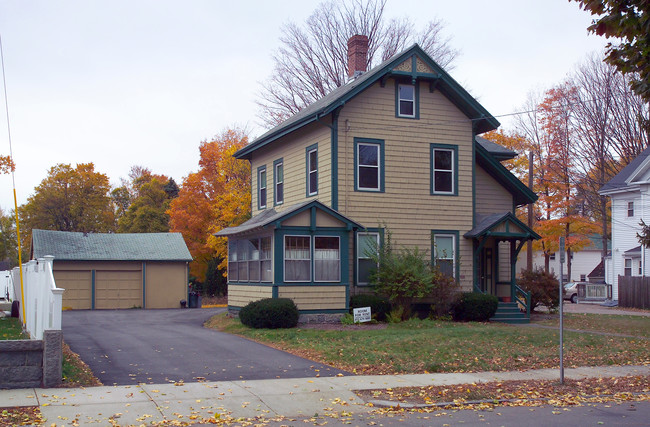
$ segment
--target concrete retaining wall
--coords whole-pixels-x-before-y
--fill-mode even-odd
[[[54,387],[61,383],[62,377],[62,330],[46,330],[44,334],[43,340],[12,340],[0,341],[0,389],[9,388]]]

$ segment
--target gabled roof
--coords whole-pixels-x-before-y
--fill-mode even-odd
[[[641,257],[641,247],[640,245],[624,252],[623,255],[627,257],[629,257],[636,258]]]
[[[49,255],[53,255],[55,261],[186,261],[191,261],[192,257],[180,233],[123,233],[119,234],[70,232],[34,229],[32,233],[32,258],[36,259]]]
[[[608,182],[599,189],[599,194],[603,195],[617,192],[618,191],[625,190],[628,185],[629,178],[636,174],[643,165],[647,167],[650,156],[650,147],[648,147],[644,150],[624,168]]]
[[[591,279],[602,278],[604,279],[605,275],[605,271],[604,262],[602,259],[599,264],[586,276]]]
[[[517,153],[487,139],[483,138],[479,136],[475,136],[475,141],[481,145],[485,149],[498,161],[510,160],[518,155]]]
[[[515,176],[496,159],[488,151],[479,141],[475,145],[476,159],[477,163],[485,169],[487,173],[504,186],[513,196],[514,201],[517,206],[535,202],[538,196]]]
[[[311,200],[294,205],[278,213],[273,209],[267,209],[238,226],[225,228],[214,234],[214,236],[221,237],[225,237],[256,230],[264,228],[268,226],[275,226],[276,224],[313,207],[321,210],[341,221],[350,229],[354,228],[359,229],[364,228],[362,225],[352,220],[323,204],[317,200]]]
[[[338,109],[355,96],[381,79],[389,76],[398,77],[405,77],[406,73],[393,70],[409,58],[416,56],[434,70],[434,74],[420,73],[416,74],[418,79],[425,79],[435,82],[435,89],[441,92],[465,114],[475,121],[475,127],[476,133],[481,133],[496,129],[501,124],[463,88],[416,44],[387,60],[348,83],[335,89],[327,95],[311,104],[279,125],[265,133],[245,147],[236,152],[234,156],[239,159],[250,158],[251,153],[257,149],[310,123],[314,122]]]
[[[506,212],[493,214],[483,217],[475,227],[464,235],[464,237],[471,238],[477,238],[485,236],[497,236],[505,238],[528,239],[541,239],[539,235],[516,217],[512,212]],[[504,224],[503,230],[498,229]]]

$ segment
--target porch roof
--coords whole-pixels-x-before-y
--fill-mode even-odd
[[[641,256],[641,247],[640,245],[638,246],[633,248],[629,250],[625,251],[623,255],[627,257],[638,258],[636,257],[640,258]]]
[[[501,238],[506,240],[521,239],[530,240],[534,239],[536,240],[542,238],[538,234],[521,221],[510,211],[484,216],[475,227],[464,235],[464,237],[477,239],[484,236],[491,236]]]
[[[349,229],[359,229],[364,228],[362,225],[352,220],[323,204],[317,200],[313,200],[300,203],[292,206],[280,212],[275,211],[275,209],[267,209],[238,226],[225,228],[214,234],[217,237],[226,237],[235,235],[264,228],[281,222],[312,207],[321,210],[346,224]]]

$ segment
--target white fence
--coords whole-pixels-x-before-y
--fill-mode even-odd
[[[64,290],[56,287],[52,270],[54,256],[46,256],[37,260],[31,260],[23,265],[23,281],[24,301],[20,302],[20,315],[22,319],[24,312],[26,328],[32,339],[43,339],[43,330],[61,330],[62,298]],[[20,278],[20,268],[16,267],[12,270],[14,290],[14,299],[21,301]]]

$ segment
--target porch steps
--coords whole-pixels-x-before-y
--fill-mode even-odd
[[[489,320],[495,322],[499,322],[513,324],[525,324],[530,322],[530,319],[527,317],[525,312],[521,312],[518,307],[517,303],[509,302],[499,302],[497,310],[494,316]]]

